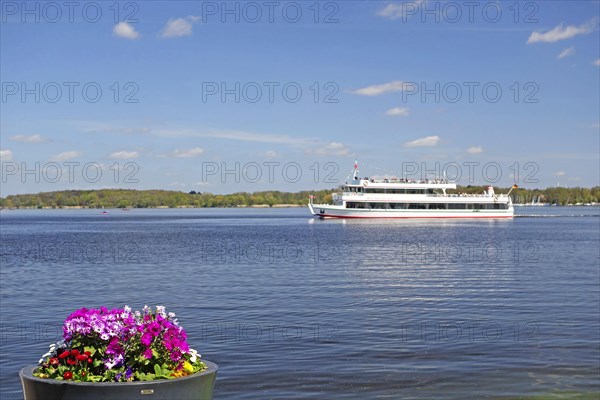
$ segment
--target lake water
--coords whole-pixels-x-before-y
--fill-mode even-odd
[[[600,216],[599,207],[521,207],[514,220],[314,220],[305,209],[218,209],[112,210],[104,216],[97,210],[1,210],[0,327],[0,399],[22,398],[17,370],[38,360],[50,343],[59,339],[62,319],[79,307],[164,305],[177,316],[187,331],[191,345],[220,366],[214,399],[326,399],[330,398],[453,399],[544,397],[549,398],[598,398],[600,366]]]

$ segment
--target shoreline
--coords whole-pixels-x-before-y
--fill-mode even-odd
[[[199,209],[222,208],[228,209],[243,208],[261,208],[259,209],[268,208],[307,208],[307,205],[283,204],[275,204],[271,206],[267,204],[263,204],[261,205],[243,205],[231,207],[199,207],[191,205],[170,207],[170,206],[133,207],[122,208],[118,207],[97,207],[75,206],[62,206],[58,207],[46,206],[40,207],[34,206],[10,207],[0,207],[0,210],[49,210],[53,209],[76,210],[88,209],[93,210],[120,210],[127,211],[137,209],[137,210],[144,209]]]

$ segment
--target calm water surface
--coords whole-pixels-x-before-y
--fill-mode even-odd
[[[215,399],[364,398],[419,399],[515,398],[537,395],[552,398],[583,394],[596,399],[599,393],[600,355],[599,209],[595,207],[524,207],[516,210],[519,217],[509,221],[425,221],[313,220],[304,209],[264,209],[114,210],[103,216],[96,210],[43,210],[1,211],[0,326],[0,399],[22,398],[17,372],[24,365],[35,363],[50,343],[59,339],[61,321],[78,307],[163,305],[177,314],[193,347],[220,366],[215,393]]]

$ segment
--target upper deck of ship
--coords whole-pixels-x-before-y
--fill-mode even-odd
[[[362,178],[356,177],[343,185],[346,187],[359,187],[385,189],[457,189],[456,183],[451,183],[444,179],[432,179],[418,180],[393,178],[373,179],[366,177]]]

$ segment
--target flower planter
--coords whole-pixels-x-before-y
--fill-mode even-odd
[[[208,368],[194,374],[170,380],[164,379],[149,381],[121,382],[105,382],[97,383],[64,381],[66,380],[44,379],[33,376],[33,371],[39,366],[29,366],[22,369],[19,374],[21,379],[25,400],[103,400],[107,399],[116,400],[132,400],[136,399],[149,400],[188,400],[211,400],[218,366],[214,363],[203,360]]]

